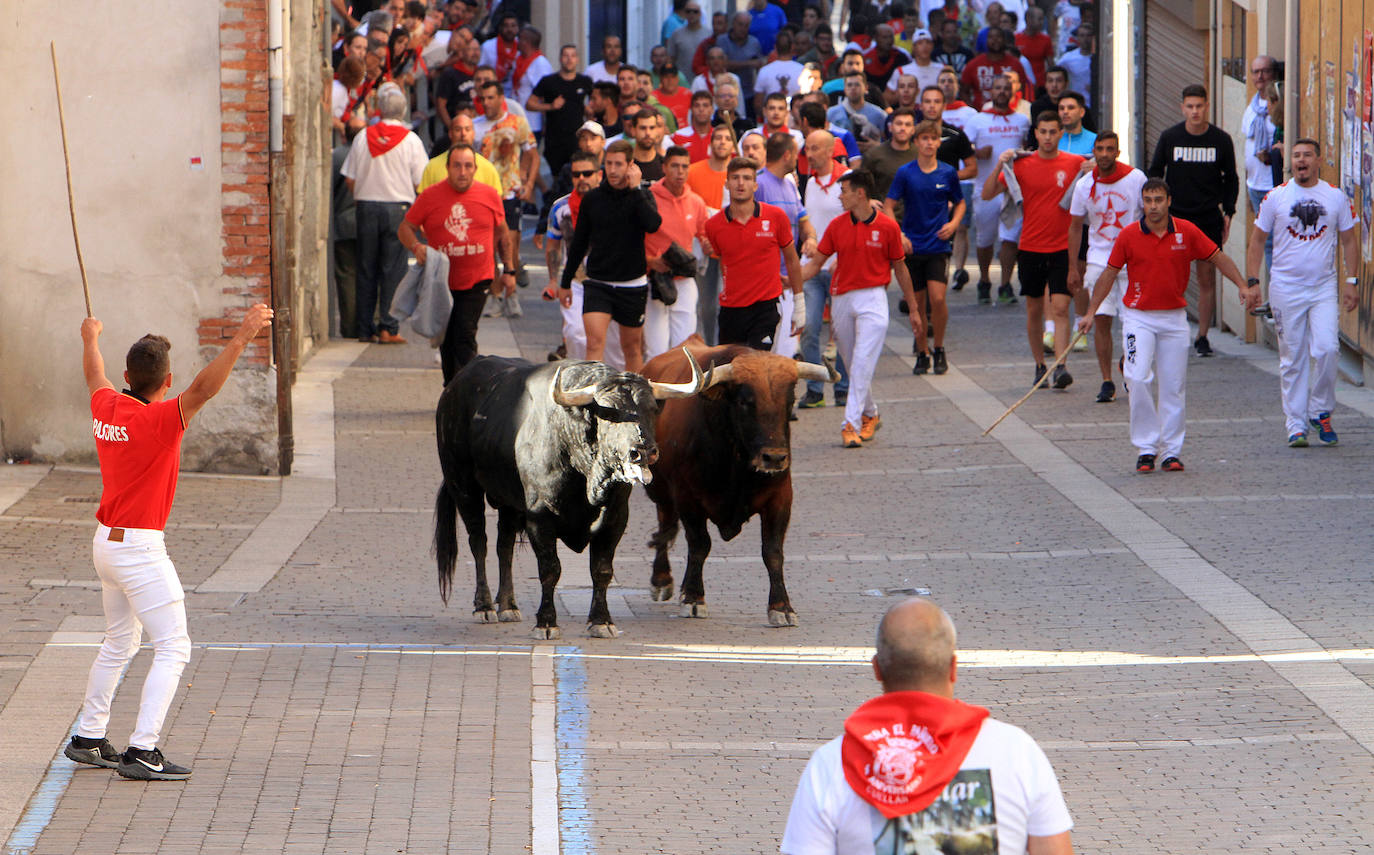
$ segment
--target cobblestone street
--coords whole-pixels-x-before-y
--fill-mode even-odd
[[[1374,393],[1341,384],[1337,447],[1286,448],[1274,352],[1216,332],[1214,359],[1190,358],[1186,473],[1134,474],[1125,396],[1100,406],[1092,351],[1072,355],[1073,387],[1037,393],[987,438],[980,432],[1024,393],[1032,377],[1021,306],[977,306],[972,287],[951,296],[948,375],[912,377],[911,340],[895,313],[874,388],[885,427],[866,448],[843,450],[836,407],[801,411],[792,432],[795,499],[786,550],[787,585],[801,625],[769,629],[757,521],[730,542],[715,541],[705,573],[710,619],[692,620],[648,596],[653,505],[636,489],[609,599],[621,638],[588,639],[582,627],[591,593],[586,556],[563,551],[559,642],[530,640],[539,590],[532,551],[516,547],[520,623],[475,624],[468,607],[472,565],[465,540],[451,604],[440,603],[430,548],[439,475],[432,418],[442,379],[430,347],[332,343],[303,366],[296,401],[298,469],[289,479],[183,474],[166,541],[186,588],[193,653],[163,732],[168,759],[195,766],[188,783],[139,784],[62,757],[104,623],[89,547],[100,480],[94,469],[0,466],[0,740],[13,773],[0,795],[3,853],[636,853],[776,852],[793,791],[809,752],[839,733],[846,715],[878,690],[869,665],[877,619],[898,596],[929,591],[959,626],[960,696],[1025,729],[1043,745],[1063,784],[1079,853],[1359,853],[1374,850],[1374,482]],[[543,360],[559,339],[556,305],[538,300],[539,274],[519,320],[482,319],[482,351]],[[136,657],[114,706],[110,739],[124,748],[151,652]],[[686,548],[679,537],[673,564],[679,582]]]

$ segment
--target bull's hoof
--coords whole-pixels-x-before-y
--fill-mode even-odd
[[[674,594],[674,584],[671,582],[665,585],[651,585],[650,592],[652,601],[667,601],[671,600]]]
[[[497,611],[497,619],[501,622],[518,622],[522,620],[522,615],[519,609],[508,609]]]
[[[588,624],[588,636],[595,638],[615,638],[623,633],[613,624]]]
[[[533,631],[532,635],[535,640],[556,640],[561,639],[561,629],[555,625],[550,627],[536,627]]]
[[[491,608],[477,609],[473,612],[475,620],[482,623],[493,623],[497,622],[497,612]]]
[[[679,617],[688,618],[708,618],[708,609],[706,603],[691,603],[683,602],[680,606]]]
[[[769,609],[768,614],[768,622],[771,627],[798,626],[797,614],[793,611],[782,611]]]

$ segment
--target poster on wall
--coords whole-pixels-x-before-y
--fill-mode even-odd
[[[1362,72],[1363,106],[1362,110],[1363,128],[1360,164],[1362,195],[1362,255],[1365,262],[1369,262],[1374,249],[1371,245],[1371,221],[1374,217],[1374,84],[1374,31],[1364,30]]]
[[[1362,147],[1362,134],[1360,84],[1361,43],[1357,37],[1351,57],[1351,65],[1345,75],[1346,87],[1342,113],[1341,159],[1340,166],[1340,186],[1353,206],[1355,201],[1359,178],[1359,160]]]
[[[1336,85],[1336,66],[1334,62],[1328,60],[1325,64],[1325,120],[1326,160],[1328,166],[1333,167],[1337,166],[1337,148],[1334,143],[1336,139],[1337,90]]]

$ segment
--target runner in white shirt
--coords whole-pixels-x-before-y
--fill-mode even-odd
[[[1072,821],[1051,764],[1033,738],[1020,728],[990,717],[987,710],[955,699],[955,629],[947,614],[930,600],[911,598],[891,608],[880,623],[873,671],[885,691],[858,708],[845,722],[844,733],[814,752],[799,780],[780,848],[785,855],[872,855],[879,853],[975,852],[1008,855],[1072,855]]]
[[[898,81],[902,75],[911,75],[917,79],[919,93],[929,86],[937,86],[939,76],[943,66],[932,60],[934,42],[929,32],[923,28],[912,34],[912,62],[903,66],[890,76],[886,88],[885,98],[890,106],[895,106],[897,102],[896,94]]]
[[[518,41],[520,55],[512,72],[512,86],[514,93],[514,99],[520,106],[527,103],[534,88],[543,77],[554,73],[555,69],[549,61],[540,51],[542,36],[538,29],[531,27],[525,27],[521,29]],[[537,136],[542,135],[544,119],[542,112],[532,111],[525,115],[532,131]]]
[[[973,144],[978,161],[978,173],[974,180],[980,186],[997,166],[1002,152],[1022,147],[1031,123],[1026,117],[1009,109],[1013,83],[1005,76],[1000,76],[992,82],[992,107],[968,123],[965,132]],[[1000,238],[1001,245],[998,254],[1002,270],[1002,280],[999,290],[999,300],[1005,303],[1016,303],[1010,282],[1016,259],[1020,225],[1010,228],[999,220],[1005,193],[991,200],[984,200],[976,193],[973,204],[973,214],[977,260],[979,269],[978,300],[980,304],[991,303],[990,263]]]
[[[972,140],[972,124],[980,115],[978,110],[959,99],[960,84],[958,74],[954,69],[944,65],[939,74],[937,84],[945,95],[945,109],[941,121],[962,130]],[[965,199],[966,214],[960,221],[954,241],[951,269],[955,272],[951,290],[960,292],[969,279],[966,269],[969,247],[969,230],[975,198],[973,179],[960,181],[960,186]]]
[[[803,194],[803,204],[817,234],[823,235],[832,220],[845,212],[840,198],[840,179],[850,168],[834,160],[836,137],[826,130],[814,130],[807,136],[804,151],[812,172]],[[803,283],[807,311],[806,324],[801,336],[800,347],[803,359],[818,365],[821,361],[821,332],[825,308],[830,299],[831,276],[835,261],[831,257],[816,275]],[[824,407],[823,386],[820,381],[807,381],[807,390],[798,403],[799,408]],[[833,392],[837,407],[847,402],[849,380],[846,366],[841,357],[836,364],[841,377],[834,385]],[[803,264],[810,260],[810,256],[803,256]]]
[[[1089,231],[1086,276],[1081,275],[1076,265],[1070,264],[1068,284],[1072,294],[1082,290],[1084,282],[1095,283],[1105,268],[1116,238],[1124,226],[1139,220],[1142,216],[1141,189],[1148,177],[1144,172],[1117,160],[1119,153],[1119,138],[1113,131],[1103,131],[1095,141],[1092,160],[1084,162],[1084,168],[1092,171],[1083,175],[1075,185],[1070,208],[1069,258],[1074,259],[1078,256],[1085,221]],[[1118,275],[1110,295],[1097,309],[1094,321],[1094,341],[1102,382],[1097,403],[1108,403],[1114,400],[1116,388],[1112,378],[1112,323],[1118,314],[1127,281],[1126,271],[1122,270]]]
[[[1335,383],[1339,352],[1338,331],[1340,309],[1356,310],[1359,261],[1358,217],[1344,193],[1318,177],[1319,142],[1306,138],[1295,141],[1292,150],[1293,178],[1270,191],[1261,203],[1247,253],[1248,284],[1257,285],[1267,237],[1273,237],[1269,300],[1279,342],[1281,392],[1290,447],[1307,447],[1309,430],[1316,429],[1320,443],[1331,446],[1339,441],[1329,419],[1335,404]],[[1335,247],[1338,233],[1348,276],[1338,295]]]

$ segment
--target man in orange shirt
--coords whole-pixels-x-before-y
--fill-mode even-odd
[[[1004,151],[983,185],[981,195],[984,200],[992,200],[1009,188],[1005,172],[1012,171],[1023,201],[1022,231],[1018,242],[1017,264],[1020,271],[1021,295],[1025,300],[1027,321],[1026,326],[1031,352],[1036,364],[1034,381],[1038,382],[1046,370],[1042,344],[1045,310],[1045,293],[1049,293],[1050,316],[1054,324],[1056,360],[1063,355],[1069,344],[1068,231],[1071,215],[1058,203],[1078,175],[1084,158],[1058,150],[1062,129],[1058,114],[1045,111],[1035,118],[1034,131],[1037,147],[1034,153],[1025,153],[1012,148]],[[1056,368],[1052,381],[1054,389],[1065,390],[1074,380],[1062,363]]]
[[[663,256],[674,243],[690,253],[694,238],[705,244],[705,225],[709,216],[706,203],[686,185],[691,158],[683,146],[670,146],[664,156],[664,176],[650,186],[663,222],[658,231],[645,236],[646,263],[653,274],[670,275],[677,292],[671,305],[652,295],[645,313],[644,340],[646,361],[682,343],[697,330],[697,286],[694,276],[676,275]]]
[[[90,395],[93,433],[101,470],[102,490],[92,551],[107,625],[103,642],[89,673],[85,701],[64,756],[78,763],[117,770],[122,777],[141,780],[187,780],[192,769],[168,762],[157,747],[163,723],[192,647],[187,631],[184,592],[165,547],[164,530],[175,495],[182,437],[189,422],[223,386],[241,353],[273,319],[270,307],[260,303],[249,308],[238,332],[180,396],[166,400],[172,381],[169,356],[170,342],[162,336],[144,335],[128,352],[124,377],[130,387],[118,393],[107,379],[98,340],[104,325],[93,317],[82,322],[83,368]],[[106,738],[112,700],[126,666],[138,651],[143,628],[147,628],[155,653],[143,685],[138,718],[126,751],[118,753]]]

